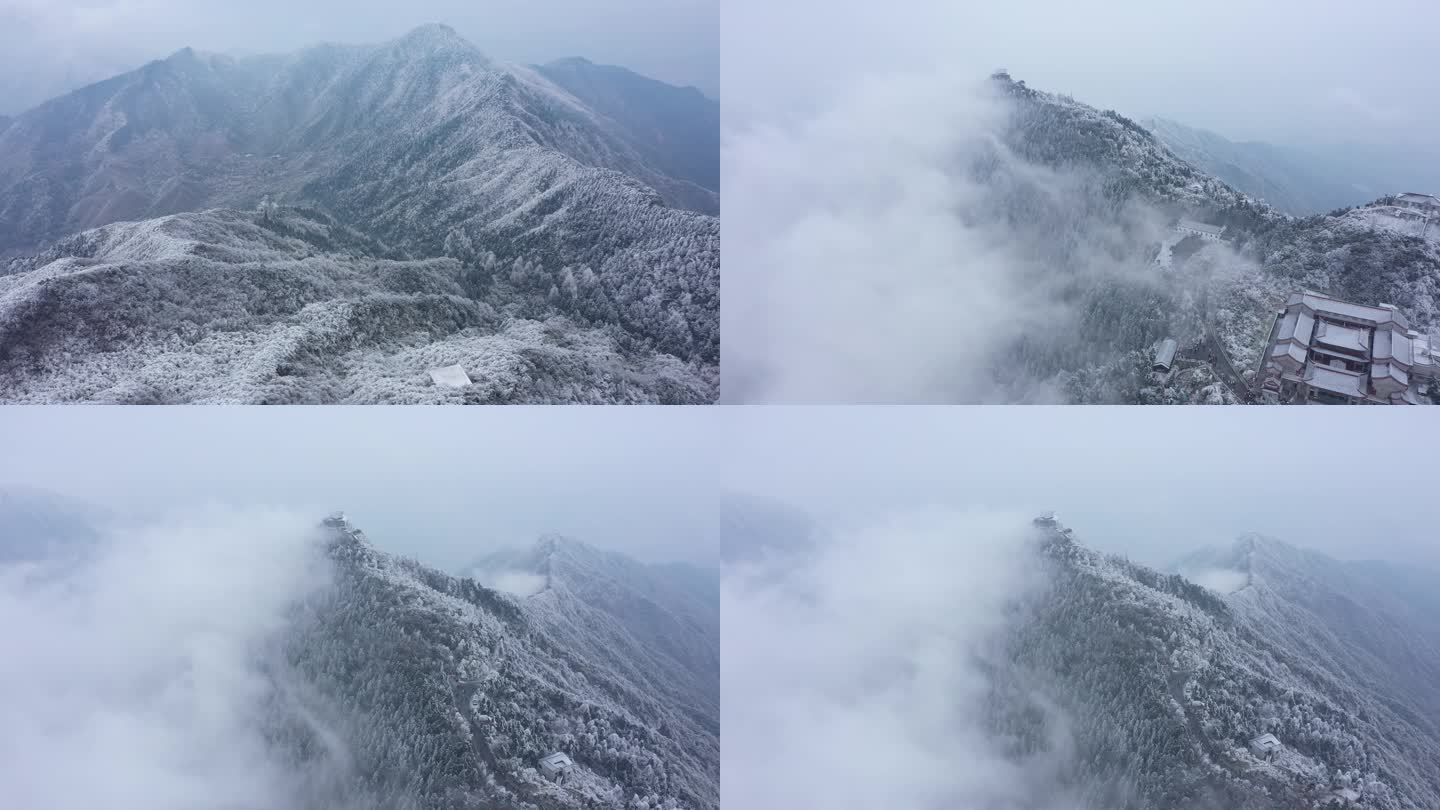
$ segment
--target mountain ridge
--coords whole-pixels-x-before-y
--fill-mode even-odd
[[[305,708],[352,746],[348,756],[360,787],[378,806],[544,808],[629,807],[638,799],[707,809],[718,807],[719,721],[711,729],[702,722],[708,710],[641,687],[611,660],[589,658],[590,645],[577,645],[594,627],[571,626],[519,599],[381,551],[341,516],[327,520],[322,533],[329,558],[335,562],[335,583],[307,604],[284,648],[289,675],[303,686],[293,693],[309,701]],[[538,774],[538,759],[557,750],[569,754],[575,765],[555,782]],[[318,766],[304,729],[291,729],[296,755]]]
[[[1416,696],[1415,685],[1354,679],[1349,667],[1328,657],[1362,643],[1359,633],[1334,634],[1311,616],[1304,637],[1286,631],[1300,614],[1274,614],[1277,602],[1258,602],[1257,593],[1293,593],[1278,570],[1225,597],[1186,580],[1083,548],[1058,523],[1040,525],[1037,537],[1053,581],[1019,628],[1010,662],[1021,667],[1017,675],[1066,707],[1077,726],[1080,759],[1131,763],[1097,770],[1085,784],[1089,801],[1124,807],[1310,808],[1343,786],[1361,790],[1367,806],[1421,808],[1440,795],[1440,774],[1425,765],[1428,754],[1440,750],[1440,730],[1401,704]],[[1236,541],[1225,553],[1248,559],[1305,559],[1291,547],[1253,535]],[[1284,758],[1262,763],[1245,749],[1246,741],[1263,732],[1275,733],[1284,747]],[[1131,747],[1129,739],[1168,740],[1152,754]],[[1123,706],[1128,719],[1104,719],[1106,706]]]
[[[431,26],[377,46],[318,46],[289,56],[234,59],[187,51],[41,105],[0,133],[0,254],[32,251],[8,262],[9,289],[0,294],[0,329],[27,348],[23,359],[0,357],[0,376],[14,379],[0,398],[29,401],[249,401],[706,402],[718,396],[719,221],[713,216],[665,204],[665,195],[718,210],[718,195],[655,169],[619,125],[533,70],[494,64],[448,28]],[[350,296],[326,297],[326,284],[293,295],[284,342],[301,335],[303,366],[316,366],[313,379],[297,379],[292,361],[235,367],[233,342],[270,342],[279,334],[267,318],[191,319],[200,332],[185,346],[155,344],[165,328],[109,330],[105,348],[66,357],[43,324],[76,319],[62,310],[96,278],[127,286],[120,312],[174,307],[148,279],[172,279],[214,259],[207,243],[185,255],[123,255],[122,264],[78,269],[67,249],[109,240],[88,225],[144,236],[173,226],[178,215],[227,245],[237,241],[223,231],[229,222],[259,241],[223,250],[229,257],[263,254],[262,262],[229,261],[213,266],[217,297],[192,296],[197,313],[283,277],[278,266],[332,252],[358,282],[372,260],[453,261],[447,293],[465,300],[424,303],[403,332],[347,316]],[[459,392],[430,385],[425,364],[461,364],[482,387]],[[256,225],[324,236],[294,256],[278,255]],[[404,355],[405,380],[397,386],[372,375]],[[155,365],[174,362],[195,370],[169,382]],[[368,368],[354,385],[350,356]],[[498,345],[484,333],[498,326],[506,335]],[[339,229],[349,232],[340,246],[327,242]],[[381,282],[367,298],[391,294]]]

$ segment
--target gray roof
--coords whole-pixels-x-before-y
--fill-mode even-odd
[[[1158,365],[1169,365],[1173,362],[1178,346],[1176,340],[1172,338],[1166,338],[1158,344],[1154,361]]]
[[[1410,202],[1414,202],[1434,204],[1440,204],[1440,199],[1433,195],[1411,192],[1405,192],[1398,195],[1398,199]]]
[[[1287,305],[1301,304],[1318,313],[1331,315],[1353,321],[1381,324],[1394,322],[1408,329],[1408,321],[1395,309],[1384,307],[1362,305],[1344,301],[1316,292],[1307,290],[1290,296]]]
[[[1397,364],[1385,362],[1387,363],[1377,363],[1372,366],[1371,374],[1372,378],[1378,378],[1382,379],[1387,378],[1394,379],[1402,385],[1409,385],[1409,375],[1402,367]]]
[[[1357,397],[1363,397],[1367,395],[1362,386],[1364,380],[1360,375],[1326,366],[1313,364],[1306,369],[1305,380],[1311,387],[1346,396]]]
[[[1356,352],[1363,352],[1368,349],[1367,340],[1368,336],[1367,331],[1326,321],[1322,321],[1315,335],[1316,342],[1338,348]]]

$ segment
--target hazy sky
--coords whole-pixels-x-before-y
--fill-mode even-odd
[[[1344,558],[1420,559],[1440,567],[1440,549],[1433,512],[1436,452],[1440,447],[1428,410],[1385,408],[907,407],[823,408],[774,406],[727,410],[724,484],[751,494],[776,496],[821,514],[863,519],[905,508],[938,506],[1037,513],[1051,509],[1086,544],[1154,565],[1167,565],[1187,551],[1231,541],[1243,532],[1258,532]]]
[[[309,510],[318,518],[340,508],[378,545],[451,570],[494,548],[530,544],[543,532],[559,532],[600,547],[626,552],[649,561],[713,561],[717,469],[713,426],[697,408],[121,408],[14,407],[0,421],[0,484],[20,483],[80,497],[117,510],[191,507],[203,501]]]
[[[363,43],[387,40],[425,23],[447,23],[495,59],[529,63],[581,55],[599,63],[617,64],[674,84],[693,85],[714,96],[719,93],[719,0],[411,0],[407,2],[357,4],[340,0],[311,0],[303,3],[263,0],[0,0],[0,113],[12,114],[56,95],[134,68],[187,46],[214,52],[284,52],[322,41]]]
[[[862,76],[910,67],[983,74],[1001,66],[1038,89],[1068,93],[1087,103],[1135,117],[1158,115],[1219,132],[1232,139],[1267,139],[1292,145],[1347,139],[1436,151],[1435,133],[1440,127],[1440,72],[1434,68],[1435,31],[1440,30],[1440,5],[1430,0],[1398,0],[1380,6],[1324,0],[1212,0],[1200,3],[1156,3],[1143,0],[1113,0],[1100,4],[1042,0],[950,3],[939,0],[831,4],[822,0],[727,0],[724,23],[726,115],[774,114],[776,107],[803,107]]]

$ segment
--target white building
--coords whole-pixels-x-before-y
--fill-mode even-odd
[[[1410,329],[1407,319],[1392,305],[1369,306],[1354,304],[1310,290],[1291,295],[1284,310],[1278,312],[1262,367],[1261,387],[1284,403],[1373,404],[1417,404],[1426,386],[1440,374],[1428,338]]]
[[[434,384],[438,386],[454,388],[460,388],[473,384],[466,372],[459,364],[444,367],[432,369],[428,372]]]
[[[1182,218],[1175,224],[1175,230],[1183,234],[1192,235],[1211,241],[1219,241],[1222,237],[1225,227],[1212,225]]]
[[[539,766],[542,773],[549,779],[557,780],[573,766],[573,762],[565,753],[556,752],[543,757],[540,761]]]
[[[1429,213],[1440,214],[1440,199],[1433,195],[1408,192],[1397,195],[1394,204],[1398,207],[1413,209]]]
[[[1254,756],[1263,760],[1269,761],[1283,748],[1280,742],[1273,734],[1265,733],[1249,741],[1249,749]]]
[[[1177,341],[1172,338],[1166,338],[1157,344],[1152,369],[1156,373],[1165,374],[1171,370],[1178,346]]]

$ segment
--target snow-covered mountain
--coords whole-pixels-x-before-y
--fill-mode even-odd
[[[694,687],[703,677],[718,685],[718,641],[692,615],[633,612],[625,602],[595,608],[581,594],[614,594],[609,573],[629,567],[617,559],[551,538],[541,543],[534,553],[548,553],[557,574],[543,593],[523,600],[382,552],[347,522],[327,520],[328,552],[336,567],[332,586],[305,605],[284,645],[286,692],[275,708],[280,740],[304,769],[322,769],[339,757],[358,782],[346,788],[350,796],[380,806],[454,808],[719,808],[718,686],[707,695]],[[679,665],[661,633],[630,632],[633,627],[670,621],[676,630],[674,642],[711,653],[708,661],[694,660],[695,672]],[[559,750],[575,763],[558,781],[536,770],[540,759]],[[600,569],[574,567],[571,555],[610,560]]]
[[[1435,623],[1403,625],[1403,617],[1360,595],[1368,589],[1360,580],[1338,578],[1336,563],[1273,541],[1244,538],[1220,557],[1248,576],[1248,582],[1230,594],[1217,593],[1176,574],[1165,574],[1087,549],[1059,524],[1039,520],[1039,553],[1050,584],[1024,611],[1011,639],[995,727],[1025,749],[1046,740],[1046,704],[1058,707],[1073,740],[1076,769],[1065,777],[1092,806],[1135,808],[1311,808],[1337,798],[1335,790],[1358,790],[1360,807],[1428,809],[1440,801],[1440,728],[1434,708],[1440,697],[1434,652],[1440,639]],[[1271,758],[1256,756],[1248,741],[1269,732],[1282,746]],[[1397,669],[1392,678],[1372,679],[1370,666]],[[1366,639],[1371,628],[1391,624],[1384,638]]]
[[[27,331],[9,338],[30,344],[23,358],[5,357],[0,399],[153,399],[154,362],[192,370],[159,396],[166,401],[713,401],[718,358],[719,222],[717,190],[689,179],[707,180],[701,144],[684,143],[687,132],[675,119],[693,110],[703,118],[714,104],[626,73],[577,64],[539,69],[493,62],[445,26],[427,26],[379,47],[319,46],[294,55],[237,60],[188,50],[37,107],[0,132],[0,254],[16,254],[0,311],[0,328],[25,331],[24,322],[77,320],[64,306],[98,286],[116,288],[116,276],[172,277],[177,262],[209,276],[207,287],[185,293],[126,289],[123,307],[134,313],[184,306],[194,309],[191,336],[160,348],[125,330],[109,335],[110,346],[80,357]],[[366,289],[368,267],[390,259],[452,260],[450,276],[464,276],[462,308],[495,310],[491,327],[445,309],[415,317],[403,337],[362,315],[330,334],[312,357],[332,380],[303,380],[264,359],[236,371],[234,343],[250,358],[285,355],[293,341],[273,333],[275,309],[244,310],[208,323],[201,314],[290,275],[294,262],[317,256],[353,270],[348,292],[325,285],[284,290],[286,318],[308,307],[335,310],[392,292],[381,279]],[[480,385],[464,392],[439,391],[425,381],[431,359],[463,366]],[[130,248],[178,226],[195,244],[189,254]],[[304,246],[278,244],[255,225],[277,226],[284,236],[324,235]],[[596,102],[598,109],[546,76],[547,69]],[[238,261],[206,267],[215,249]],[[331,230],[348,230],[343,246],[328,242]],[[185,212],[193,224],[177,226],[165,216]],[[358,349],[362,371],[340,356]],[[66,235],[129,220],[98,234]],[[291,319],[292,334],[312,328]],[[98,241],[113,249],[86,253]]]
[[[1297,219],[1285,214],[1183,160],[1149,129],[1112,111],[1100,111],[1068,97],[1037,91],[1001,72],[991,84],[1010,109],[1010,122],[1003,134],[1004,148],[1026,161],[1019,169],[1000,157],[978,160],[970,173],[988,189],[983,218],[996,218],[1037,266],[1025,287],[1045,291],[1043,304],[1059,311],[993,359],[996,383],[1007,398],[1025,399],[1037,387],[1061,392],[1067,401],[1089,403],[1228,403],[1245,401],[1275,313],[1289,295],[1307,287],[1366,305],[1394,304],[1424,333],[1440,329],[1440,241],[1398,226],[1384,215],[1384,199],[1360,208]],[[1181,347],[1173,373],[1158,381],[1149,374],[1155,344],[1168,337]],[[1225,227],[1222,241],[1188,240],[1170,228],[1180,217]],[[1039,167],[1059,173],[1047,185],[1023,167]]]
[[[554,535],[543,538],[532,548],[489,554],[476,562],[469,573],[482,583],[499,584],[520,575],[534,578],[522,605],[567,643],[624,673],[635,683],[700,711],[694,719],[718,733],[719,701],[719,611],[718,572],[684,564],[644,564],[618,553],[601,551],[574,540]]]
[[[1312,215],[1365,203],[1396,190],[1380,183],[1378,178],[1349,178],[1349,169],[1300,150],[1259,142],[1233,142],[1213,132],[1194,128],[1169,120],[1155,118],[1141,122],[1171,151],[1189,163],[1215,176],[1243,193],[1264,201],[1282,211],[1297,216]]]
[[[854,721],[825,725],[846,755],[809,759],[804,734],[787,736],[766,757],[856,764],[884,757],[903,778],[878,769],[857,780],[871,796],[915,790],[913,772],[957,756],[968,759],[917,792],[954,798],[967,806],[1080,810],[1312,810],[1356,799],[1350,806],[1413,810],[1440,806],[1440,622],[1435,617],[1434,576],[1389,563],[1347,563],[1257,537],[1187,556],[1181,573],[1165,573],[1093,550],[1052,516],[1036,519],[1029,531],[1007,518],[995,524],[944,521],[936,534],[914,535],[898,515],[875,534],[823,537],[810,551],[814,563],[744,561],[724,571],[727,606],[750,623],[773,623],[808,638],[792,642],[803,653],[784,658],[785,633],[767,639],[756,624],[741,624],[762,641],[726,631],[727,695],[758,689],[753,679],[774,678],[781,707],[862,707]],[[779,778],[765,763],[737,755],[744,768],[725,768],[727,785],[803,790],[803,779]],[[767,728],[726,699],[734,733],[752,741]],[[777,505],[751,498],[734,504],[736,513],[776,514]],[[793,538],[813,537],[814,522],[789,521]],[[744,655],[777,656],[773,677],[762,662],[730,661]],[[1279,742],[1275,751],[1253,750],[1250,742],[1269,733]],[[730,523],[743,532],[760,518]]]
[[[639,75],[620,67],[594,64],[582,58],[570,58],[535,67],[540,73],[610,119],[621,131],[622,136],[639,151],[649,165],[655,166],[671,177],[687,181],[712,192],[719,192],[720,117],[718,104],[693,87],[677,88]],[[708,203],[696,209],[718,214]]]

